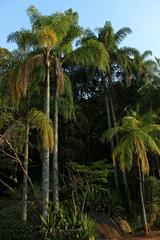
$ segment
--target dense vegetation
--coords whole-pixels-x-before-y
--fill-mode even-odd
[[[93,32],[89,29],[82,29],[78,23],[78,14],[70,9],[62,13],[55,13],[44,17],[34,6],[30,6],[27,11],[31,24],[31,29],[21,29],[10,34],[7,41],[17,43],[17,50],[11,51],[0,47],[0,183],[0,188],[2,209],[0,213],[0,231],[2,239],[75,239],[88,240],[95,239],[95,224],[91,214],[100,213],[105,213],[115,219],[127,219],[132,226],[134,232],[143,231],[147,234],[152,230],[159,227],[160,203],[159,189],[160,169],[159,163],[160,147],[159,95],[160,70],[159,59],[152,56],[152,51],[146,50],[143,54],[133,47],[123,47],[123,40],[132,32],[130,28],[125,27],[115,32],[111,23],[107,21],[104,25]]]

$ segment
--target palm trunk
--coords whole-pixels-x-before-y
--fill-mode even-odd
[[[149,234],[147,220],[145,207],[144,202],[143,190],[142,181],[142,175],[141,170],[140,161],[138,161],[139,176],[140,190],[140,195],[142,210],[142,214],[144,225],[144,230],[146,235],[147,235]]]
[[[131,200],[130,196],[130,192],[128,186],[126,175],[125,169],[122,173],[122,175],[124,186],[127,199],[128,206],[130,214],[133,215]],[[109,94],[110,105],[111,107],[111,111],[113,123],[113,127],[114,127],[116,123],[116,119],[115,110],[111,94]],[[118,139],[118,135],[115,136],[116,140],[116,144],[118,144],[119,140]]]
[[[27,122],[26,130],[26,134],[24,154],[24,167],[25,175],[23,172],[23,189],[22,206],[22,220],[26,222],[27,220],[27,183],[28,167],[28,160],[29,144],[29,123]]]
[[[128,206],[129,212],[131,216],[134,216],[133,209],[132,210],[132,205],[130,196],[130,192],[128,186],[126,175],[125,169],[122,173],[123,180],[125,192],[126,194]]]
[[[87,126],[87,164],[91,163],[90,162],[90,140],[89,133],[89,129]]]
[[[110,129],[112,127],[111,118],[111,114],[109,102],[109,93],[108,89],[107,78],[104,78],[105,94],[105,102],[106,106],[107,118],[108,128]],[[119,188],[118,175],[116,164],[114,164],[114,177],[115,185],[117,189]],[[111,153],[112,153],[114,149],[114,144],[113,140],[110,141]]]
[[[157,174],[159,180],[160,178],[160,171],[158,157],[156,155],[155,157],[157,170]]]
[[[49,147],[45,147],[43,150],[42,168],[42,200],[43,212],[43,216],[46,217],[48,216],[49,195]],[[45,61],[46,73],[45,89],[44,106],[44,112],[49,119],[50,115],[50,65],[49,56],[49,52],[47,52]]]
[[[58,187],[59,183],[58,178],[58,96],[57,96],[58,94],[56,93],[55,101],[54,116],[54,144],[53,161],[53,204],[56,210],[57,209],[59,208],[59,200]]]

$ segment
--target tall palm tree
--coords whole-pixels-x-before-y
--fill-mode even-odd
[[[120,140],[115,148],[112,154],[113,160],[114,162],[118,160],[122,171],[126,169],[132,169],[133,161],[135,160],[137,164],[139,174],[140,190],[140,195],[142,210],[142,215],[144,223],[144,229],[146,234],[148,234],[148,227],[145,208],[143,192],[142,179],[142,174],[147,175],[149,172],[149,164],[147,154],[148,151],[151,151],[156,154],[160,155],[160,149],[159,147],[160,141],[158,137],[158,133],[160,130],[160,125],[155,123],[155,114],[151,113],[144,115],[140,116],[135,113],[137,112],[130,112],[132,113],[122,118],[121,124],[117,124],[117,126],[106,131],[103,135],[103,139],[111,140],[118,132],[120,136]]]
[[[44,22],[47,22],[51,28],[55,30],[57,38],[57,42],[56,46],[52,48],[51,54],[52,64],[54,71],[54,82],[54,110],[53,114],[54,124],[54,142],[53,165],[53,202],[56,207],[58,204],[58,114],[59,102],[61,97],[66,95],[66,89],[71,90],[69,76],[65,76],[69,73],[69,67],[77,67],[81,65],[85,66],[87,65],[99,67],[100,69],[105,71],[107,63],[107,57],[106,52],[102,44],[94,40],[89,40],[81,44],[78,48],[74,49],[73,47],[73,43],[82,33],[82,31],[78,24],[78,14],[70,9],[61,14],[62,13],[57,13],[53,15],[43,18]],[[71,110],[73,109],[72,91],[68,91],[68,104]],[[39,27],[39,21],[33,16],[33,24],[35,27]],[[42,21],[42,16],[40,20]]]
[[[144,99],[144,101],[151,97],[150,94],[152,94],[152,89],[153,91],[156,90],[158,87],[158,83],[160,79],[159,68],[158,62],[152,57],[152,52],[149,50],[144,51],[142,54],[137,50],[136,50],[133,55],[133,74],[138,86],[138,93],[144,96],[142,100]],[[148,106],[148,107],[152,108],[152,100]]]
[[[24,146],[24,164],[23,171],[24,169],[23,176],[23,184],[22,205],[22,219],[23,221],[27,221],[27,205],[28,199],[27,201],[28,175],[28,166],[29,146],[29,132],[30,132],[32,128],[36,128],[40,135],[43,141],[42,144],[44,146],[48,146],[52,151],[53,147],[53,132],[52,125],[50,121],[43,112],[39,111],[35,109],[31,109],[26,115],[27,116],[22,119],[24,120],[20,119],[15,120],[14,125],[11,130],[10,133],[12,136],[12,140],[15,144],[13,145],[17,146],[17,151],[20,147]],[[18,135],[18,140],[16,136],[16,135]]]
[[[98,37],[88,30],[86,33],[85,39],[96,39],[96,40],[104,45],[108,59],[108,65],[105,73],[101,72],[101,77],[103,81],[104,87],[105,101],[107,116],[107,122],[108,128],[110,128],[114,125],[116,121],[116,117],[113,98],[114,92],[113,87],[113,83],[115,79],[116,81],[116,76],[115,67],[122,72],[125,72],[126,78],[126,82],[130,76],[131,73],[130,68],[130,60],[126,52],[132,52],[132,48],[128,48],[126,47],[120,48],[119,46],[125,38],[126,36],[132,32],[130,28],[126,27],[122,28],[116,32],[114,30],[111,23],[107,21],[103,27],[97,29],[98,33]],[[118,175],[117,170],[115,165],[114,178],[116,187],[118,188]],[[111,140],[111,151],[113,150],[114,146],[114,142],[115,141]]]
[[[113,83],[116,78],[116,73],[115,68],[121,71],[121,75],[125,75],[125,80],[129,85],[132,74],[131,68],[132,62],[130,59],[129,54],[132,54],[134,51],[134,49],[126,47],[120,48],[119,46],[126,37],[132,32],[130,28],[126,27],[122,28],[115,32],[112,26],[111,22],[106,22],[104,27],[98,29],[98,38],[92,33],[87,34],[86,39],[91,38],[96,39],[104,45],[108,58],[108,65],[105,74],[103,72],[101,75],[102,80],[103,80],[105,100],[106,109],[107,117],[107,124],[109,129],[114,126],[116,122],[116,118],[114,102],[113,98],[115,92],[113,88]],[[132,210],[130,196],[125,172],[123,172],[123,180],[126,194],[128,201],[128,206],[131,214]],[[114,179],[116,188],[119,188],[118,173],[117,166],[114,164]],[[112,152],[116,143],[118,143],[118,137],[116,134],[114,142],[113,138],[110,142],[111,153]]]
[[[63,54],[63,50],[60,55],[60,56],[64,56],[62,57],[55,56],[56,61],[56,87],[54,101],[55,101],[54,114],[54,122],[55,140],[54,138],[55,145],[53,157],[53,178],[55,183],[58,183],[58,106],[58,102],[60,98],[66,90],[64,87],[65,86],[64,81],[66,77],[68,67],[71,66],[96,66],[105,71],[105,68],[107,64],[107,56],[105,53],[105,49],[104,49],[102,44],[100,44],[93,40],[91,42],[89,39],[89,41],[84,44],[83,44],[76,49],[75,50],[71,49],[70,51],[65,54]],[[57,185],[53,185],[53,202],[56,203],[58,202],[58,187],[57,189],[58,184]],[[76,35],[72,36],[71,33],[71,29],[69,29],[68,34],[68,38],[66,35],[66,38],[70,39],[70,45],[76,37]],[[71,96],[70,98],[71,110],[72,108],[72,103],[73,105],[72,97]],[[69,77],[68,75],[66,80],[68,83],[70,82]],[[59,54],[60,49],[56,49],[59,51],[57,51]],[[70,24],[70,28],[72,28],[72,24]],[[70,96],[72,95],[72,92],[70,92]]]
[[[129,34],[132,32],[130,28],[126,27],[119,29],[116,33],[114,30],[111,23],[110,22],[106,22],[103,28],[99,28],[98,31],[98,41],[102,42],[104,45],[107,52],[109,56],[109,66],[108,70],[104,76],[103,78],[105,94],[105,99],[107,114],[107,118],[108,128],[110,128],[115,125],[116,121],[115,106],[114,108],[113,97],[113,87],[112,83],[113,83],[115,77],[114,74],[114,66],[116,65],[124,72],[128,75],[130,67],[129,66],[129,59],[127,55],[125,50],[129,48],[120,48],[119,46],[122,42],[127,36]],[[116,187],[118,188],[118,175],[117,170],[115,165],[115,170],[114,174]],[[113,151],[114,147],[114,142],[115,141],[111,140],[111,152]],[[116,137],[116,142],[118,142],[117,135]],[[123,179],[126,181],[123,181],[127,184],[126,179]],[[128,79],[129,75],[125,78]],[[126,178],[125,176],[123,177]]]
[[[21,78],[21,85],[23,88],[24,95],[25,95],[28,87],[29,77],[30,68],[36,63],[34,62],[40,61],[44,63],[46,74],[45,72],[44,91],[44,101],[43,110],[47,117],[50,118],[50,67],[51,49],[56,45],[57,41],[56,33],[52,27],[52,30],[49,26],[42,23],[39,27],[32,26],[32,31],[23,29],[14,33],[11,33],[8,37],[8,41],[16,42],[20,50],[28,54],[28,59],[25,64],[23,74],[25,78]],[[47,145],[43,150],[42,169],[42,192],[43,212],[43,216],[47,216],[48,212],[49,194],[49,149]],[[41,15],[35,8],[31,7],[27,10],[32,24],[33,19],[34,17],[34,21],[38,21],[41,17]]]
[[[45,113],[42,112],[35,109],[31,109],[28,114],[26,119],[25,126],[26,127],[24,153],[24,167],[25,173],[23,177],[23,192],[22,211],[22,218],[25,222],[27,219],[27,183],[28,167],[28,163],[29,145],[29,131],[33,128],[37,129],[41,137],[42,141],[42,146],[44,147],[48,147],[52,152],[53,148],[53,130],[52,125],[49,118],[47,117]]]
[[[134,73],[136,78],[140,81],[141,80],[150,80],[154,77],[156,77],[157,69],[157,63],[152,57],[152,52],[149,50],[144,51],[142,54],[137,50],[133,53],[133,73]]]
[[[20,110],[23,115],[23,120],[16,120],[10,131],[11,132],[15,132],[14,137],[15,139],[15,134],[19,135],[17,136],[23,135],[23,137],[20,137],[20,143],[16,137],[16,140],[12,139],[15,143],[22,147],[22,143],[24,146],[24,171],[25,171],[23,179],[23,201],[22,217],[25,222],[27,218],[27,193],[28,163],[29,141],[29,132],[33,125],[39,131],[42,138],[43,147],[47,147],[51,149],[53,145],[53,130],[49,119],[46,114],[41,112],[37,110],[30,110],[32,97],[35,93],[35,89],[38,85],[38,83],[33,83],[34,75],[36,74],[31,74],[32,66],[31,67],[32,61],[32,57],[29,56],[29,54],[23,53],[20,51],[16,51],[12,53],[12,57],[10,60],[9,66],[7,70],[8,74],[8,79],[7,84],[9,87],[7,94],[11,96],[15,105],[19,108],[15,108],[17,112],[16,116]],[[15,130],[15,128],[21,128],[21,132],[20,130],[18,134]],[[23,100],[21,105],[20,99]],[[21,98],[25,95],[25,99]],[[20,122],[22,124],[19,126]]]
[[[78,25],[78,14],[70,9],[63,13],[58,13],[47,16],[42,16],[35,7],[32,6],[27,10],[32,24],[32,31],[23,30],[19,32],[14,33],[9,36],[9,40],[15,41],[20,44],[21,48],[26,51],[26,49],[37,51],[32,53],[30,62],[33,63],[33,59],[39,59],[43,57],[46,68],[46,94],[44,107],[47,117],[50,112],[49,108],[50,106],[50,93],[49,88],[50,86],[49,75],[51,63],[54,70],[55,83],[54,100],[54,117],[53,115],[55,134],[55,144],[53,156],[53,177],[54,181],[53,188],[53,203],[58,203],[58,193],[58,101],[64,92],[65,68],[67,72],[68,66],[92,65],[98,67],[102,70],[105,71],[107,64],[107,55],[104,47],[102,43],[99,43],[95,40],[89,40],[82,44],[74,50],[73,47],[73,41],[83,33]],[[49,173],[49,152],[47,148],[43,157],[43,172],[45,173],[43,179],[44,187],[43,202],[45,207],[42,209],[47,209],[49,197],[49,183],[48,179]],[[27,73],[29,68],[29,60],[25,68]],[[39,54],[32,57],[32,54],[37,53]],[[24,41],[24,47],[23,44],[23,39]]]

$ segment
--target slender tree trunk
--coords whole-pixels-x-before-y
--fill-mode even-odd
[[[129,192],[128,184],[126,176],[126,174],[125,169],[122,173],[122,175],[124,186],[127,199],[128,206],[130,214],[133,215],[132,206],[130,195],[130,190]],[[111,94],[109,92],[109,97],[111,109],[112,120],[113,122],[113,127],[114,127],[116,123],[116,119],[115,110]],[[118,135],[115,136],[116,143],[117,145],[119,141],[118,136]]]
[[[129,212],[131,215],[132,216],[134,216],[133,209],[132,210],[132,205],[130,196],[130,192],[128,186],[126,175],[125,169],[124,172],[122,172],[123,181],[126,195],[127,199],[128,206]]]
[[[54,116],[54,144],[53,161],[53,204],[56,210],[57,209],[59,208],[59,195],[58,190],[59,186],[58,175],[58,94],[56,93],[55,101]]]
[[[23,189],[22,206],[22,220],[26,222],[27,220],[27,189],[28,185],[27,183],[28,167],[28,161],[29,145],[29,124],[27,121],[26,132],[25,146],[24,153],[24,170],[26,174],[26,176],[23,172]]]
[[[45,147],[43,150],[42,168],[42,198],[43,212],[43,216],[46,217],[48,216],[48,212],[49,196],[49,147]],[[44,112],[49,119],[50,115],[50,67],[49,52],[47,52],[45,61],[46,73],[45,87],[44,92],[45,90],[44,105]]]
[[[109,102],[109,93],[107,79],[108,78],[104,78],[105,95],[105,102],[106,106],[107,118],[108,128],[110,129],[112,127],[111,118],[111,114]],[[114,164],[114,177],[115,185],[117,189],[119,188],[118,175],[116,164]],[[113,140],[111,140],[110,145],[111,149],[111,153],[113,152],[114,148],[114,144]]]
[[[157,174],[159,180],[160,178],[160,170],[158,158],[156,155],[155,157],[157,169]]]
[[[146,235],[147,235],[149,234],[147,220],[145,207],[144,200],[143,192],[142,179],[142,175],[141,170],[140,161],[138,161],[139,176],[140,190],[140,195],[142,210],[142,214],[144,225],[144,230]]]
[[[87,126],[87,162],[89,165],[90,161],[90,138],[89,133],[89,129]]]
[[[141,173],[142,181],[142,185],[143,195],[145,198],[145,178],[144,174]]]

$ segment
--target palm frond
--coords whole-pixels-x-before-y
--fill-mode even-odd
[[[71,82],[68,76],[66,74],[64,77],[64,93],[63,95],[59,97],[58,102],[60,113],[61,111],[63,115],[66,120],[67,121],[73,119],[75,119],[75,109],[73,99],[73,94]]]
[[[147,50],[143,52],[142,57],[144,59],[148,58],[148,57],[152,56],[152,51],[151,50]]]
[[[36,35],[34,35],[34,33],[29,30],[23,28],[19,31],[14,32],[8,35],[7,39],[7,43],[8,42],[16,43],[19,49],[25,51],[29,50],[31,46],[32,46],[34,41],[36,37]]]
[[[37,129],[40,135],[42,140],[43,146],[48,147],[52,150],[53,150],[53,130],[51,120],[47,117],[45,113],[42,112],[35,109],[32,109],[29,113],[29,120],[32,127]]]
[[[96,29],[98,30],[98,40],[104,44],[105,48],[109,51],[113,48],[115,48],[115,35],[114,30],[110,21],[106,21],[106,22],[103,28]]]
[[[23,95],[25,97],[27,92],[30,79],[29,80],[30,74],[37,65],[39,65],[42,60],[43,59],[41,54],[34,55],[30,54],[28,56],[24,56],[24,59],[20,59],[15,63],[15,67],[12,68],[10,72],[10,84],[9,82],[10,88],[10,92],[14,102],[15,103],[18,105],[20,99]]]
[[[105,141],[111,141],[112,138],[118,134],[116,133],[119,133],[121,129],[121,127],[119,126],[115,126],[117,127],[111,128],[107,130],[102,134],[101,140],[104,144]]]
[[[133,57],[141,54],[140,53],[136,48],[127,47],[123,47],[119,49],[127,55],[127,56],[132,57]]]
[[[17,67],[14,67],[10,72],[10,81],[9,83],[10,93],[12,97],[13,102],[18,106],[19,101],[21,94],[20,87],[18,83],[20,78],[21,73],[21,69],[17,69]]]
[[[41,14],[35,6],[32,5],[28,7],[27,12],[28,15],[32,24],[35,24],[38,19],[42,16]]]
[[[130,110],[129,115],[124,116],[119,127],[110,129],[105,132],[103,138],[109,140],[113,138],[115,134],[120,133],[120,140],[112,153],[113,161],[119,161],[120,168],[123,170],[128,167],[129,170],[132,166],[133,156],[134,154],[137,158],[137,164],[139,164],[139,159],[141,164],[141,169],[144,175],[149,174],[149,167],[150,169],[147,153],[149,151],[155,154],[160,155],[160,141],[158,135],[160,129],[160,125],[156,124],[157,119],[157,115],[151,112],[147,114],[141,115],[134,111]]]
[[[39,47],[45,48],[51,50],[51,48],[55,46],[56,45],[58,40],[56,34],[54,30],[47,26],[44,26],[40,28],[37,32],[38,44],[41,46]]]
[[[93,39],[86,41],[83,45],[75,50],[70,56],[70,60],[76,64],[76,65],[87,66],[91,66],[96,67],[102,70],[102,71],[106,71],[108,68],[109,67],[108,62],[109,56],[103,44]]]
[[[143,138],[144,143],[148,149],[149,150],[156,154],[160,155],[160,150],[156,143],[157,142],[155,142],[153,137],[147,133],[141,132],[141,134]]]
[[[115,148],[112,154],[113,162],[118,161],[121,170],[124,171],[126,168],[130,170],[132,166],[133,160],[134,147],[132,143],[132,137],[126,138],[128,139],[122,138],[121,140]]]
[[[64,92],[64,72],[60,61],[58,57],[57,56],[55,60],[56,64],[56,74],[57,88],[57,92],[59,96],[63,94]]]
[[[115,40],[117,44],[119,44],[127,37],[125,36],[129,36],[127,35],[132,33],[132,30],[128,27],[124,27],[122,28],[115,33]]]

